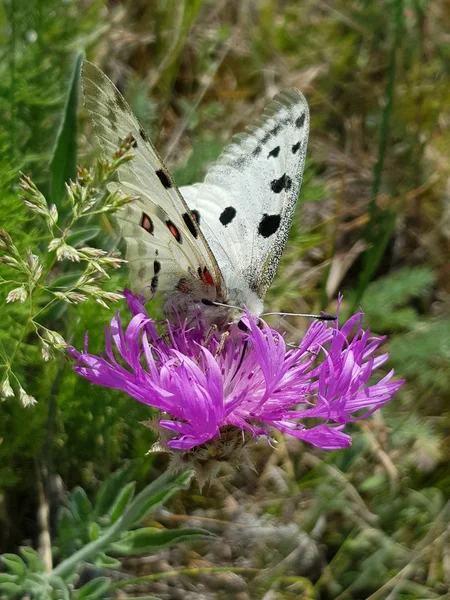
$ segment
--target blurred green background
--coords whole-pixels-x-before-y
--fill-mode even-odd
[[[450,157],[450,4],[444,0],[317,0],[93,0],[4,0],[0,8],[0,226],[8,230],[18,248],[45,247],[42,231],[18,194],[19,171],[29,174],[45,194],[51,194],[49,165],[67,97],[76,54],[81,50],[119,86],[181,185],[200,180],[231,136],[252,122],[270,98],[283,87],[296,86],[307,96],[311,112],[311,132],[304,182],[290,238],[265,308],[293,312],[333,311],[338,291],[344,294],[344,313],[361,304],[367,328],[388,336],[389,367],[408,381],[391,403],[367,421],[352,426],[353,447],[327,454],[294,440],[278,439],[277,451],[259,448],[254,471],[245,468],[200,491],[195,486],[172,504],[163,518],[191,522],[219,533],[223,542],[163,552],[150,563],[144,557],[129,566],[136,573],[210,566],[229,567],[230,572],[213,577],[173,578],[161,598],[234,598],[415,599],[450,598],[449,472],[450,378]],[[129,460],[141,485],[166,468],[166,457],[145,454],[155,438],[139,422],[150,417],[146,408],[117,392],[93,387],[73,373],[64,359],[44,362],[35,336],[25,337],[16,357],[15,370],[38,404],[26,410],[14,397],[0,403],[0,552],[13,551],[23,542],[39,545],[39,489],[51,480],[58,505],[66,490],[81,484],[90,496],[111,472]],[[92,301],[49,314],[47,324],[79,347],[87,329],[93,349],[102,348],[104,327],[114,313]],[[26,304],[4,304],[9,286],[1,285],[0,343],[3,355],[9,356],[28,314]],[[95,148],[91,127],[81,106],[78,132],[72,125],[69,151],[78,153],[77,164],[90,165]],[[110,220],[102,218],[93,245],[109,249],[115,246]],[[294,319],[282,323],[292,340],[298,339],[308,323]],[[123,288],[127,279],[125,267],[112,277],[110,290]],[[140,586],[134,596],[156,590]],[[237,572],[238,566],[254,570],[251,575]]]

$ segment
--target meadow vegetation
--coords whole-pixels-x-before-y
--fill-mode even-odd
[[[0,226],[11,238],[0,238],[0,250],[15,248],[24,263],[14,271],[0,258],[0,373],[4,399],[0,404],[0,553],[9,553],[1,568],[9,576],[48,570],[50,546],[57,566],[127,513],[128,534],[99,558],[83,569],[77,586],[96,578],[100,583],[65,597],[64,569],[57,570],[48,598],[136,597],[416,600],[450,597],[449,533],[450,247],[450,6],[443,0],[322,1],[304,0],[137,0],[133,2],[96,0],[4,0],[0,8]],[[299,87],[310,104],[311,126],[307,164],[301,194],[286,250],[266,301],[267,310],[299,313],[335,310],[338,291],[344,295],[343,317],[361,305],[365,314],[364,326],[387,337],[388,367],[407,380],[395,399],[369,420],[352,425],[352,448],[328,453],[278,435],[276,451],[261,444],[255,456],[255,469],[226,467],[214,485],[200,488],[186,476],[164,482],[143,510],[132,500],[134,489],[145,490],[167,468],[167,455],[148,452],[156,437],[139,423],[151,417],[148,409],[117,391],[94,387],[74,373],[64,351],[65,341],[79,348],[88,329],[91,348],[99,351],[120,290],[127,284],[126,266],[104,262],[101,254],[85,256],[79,263],[48,245],[62,222],[61,236],[69,247],[120,250],[111,215],[123,199],[101,197],[105,209],[66,224],[73,203],[64,183],[81,174],[103,189],[115,166],[97,162],[94,137],[78,91],[79,68],[83,55],[103,69],[122,91],[181,186],[199,180],[233,135],[250,123],[280,88]],[[290,341],[298,340],[309,324],[304,319],[271,317],[271,325],[284,328]],[[14,598],[14,582],[0,572],[0,598]],[[39,267],[46,275],[46,287],[28,285]],[[140,535],[135,520],[166,501],[166,506],[151,512]],[[19,546],[33,547],[44,554],[43,562],[29,549],[18,559]],[[158,300],[148,306],[153,317],[161,316]],[[35,210],[41,194],[47,199],[47,209]],[[190,536],[196,541],[165,547]],[[24,191],[34,208],[23,201]]]

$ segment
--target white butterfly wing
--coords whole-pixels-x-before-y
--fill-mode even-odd
[[[117,217],[122,235],[127,244],[127,255],[130,271],[130,283],[133,290],[145,293],[145,288],[171,292],[184,286],[183,292],[191,291],[183,283],[186,277],[195,280],[200,295],[223,301],[227,295],[220,270],[197,223],[154,147],[119,91],[99,68],[85,60],[82,71],[82,80],[85,104],[94,123],[95,133],[106,156],[111,156],[117,149],[121,140],[130,134],[134,137],[133,160],[121,166],[118,171],[119,187],[123,192],[138,196],[140,199],[128,205],[118,213]]]
[[[301,184],[305,160],[309,129],[309,112],[307,102],[299,90],[289,89],[281,92],[267,106],[257,123],[234,137],[231,144],[227,146],[216,164],[208,171],[204,183],[182,188],[182,192],[189,206],[199,212],[202,224],[202,230],[220,265],[228,290],[236,288],[240,279],[259,298],[263,298],[274,277],[292,222]]]

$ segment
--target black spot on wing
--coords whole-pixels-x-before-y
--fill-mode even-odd
[[[148,136],[145,130],[141,127],[140,126],[139,131],[140,136],[145,142],[149,142],[150,141]]]
[[[271,157],[278,157],[280,150],[280,146],[276,146],[275,148],[268,153],[268,158]]]
[[[304,113],[299,117],[297,118],[295,122],[295,126],[298,128],[302,128],[304,124],[305,120],[305,113]]]
[[[270,132],[271,135],[277,135],[281,129],[281,125],[279,124],[277,124]]]
[[[172,184],[169,175],[162,169],[156,170],[156,174],[164,188],[168,189],[172,187]]]
[[[117,132],[118,128],[118,121],[116,112],[109,106],[108,107],[108,111],[106,116],[111,128],[114,132]]]
[[[265,213],[259,224],[258,228],[258,232],[262,237],[267,238],[274,234],[278,230],[280,223],[282,217],[278,214],[270,215]]]
[[[262,149],[261,146],[256,146],[252,153],[253,156],[258,156],[261,152]]]
[[[120,93],[116,88],[114,88],[115,98],[115,100],[117,104],[122,111],[128,112],[128,106],[122,95]]]
[[[231,223],[234,218],[236,215],[236,210],[234,207],[230,206],[226,208],[225,208],[223,212],[221,214],[219,218],[220,221],[222,225],[226,226]]]
[[[198,232],[194,224],[193,219],[190,214],[186,213],[185,212],[182,216],[182,217],[189,231],[195,239],[196,238],[198,237]]]
[[[159,261],[155,260],[154,263],[154,274],[156,275],[160,272],[161,268],[161,263]]]
[[[299,149],[301,144],[299,143],[301,142],[297,142],[296,144],[292,146],[292,153],[295,154],[296,154]]]
[[[195,210],[191,210],[191,214],[193,219],[194,219],[198,226],[199,224],[200,226],[200,214],[198,210],[194,209]]]
[[[271,184],[271,188],[274,193],[280,193],[284,190],[289,190],[292,184],[292,181],[290,177],[285,173],[278,179],[272,180]]]
[[[183,293],[189,293],[190,289],[187,280],[184,278],[180,278],[180,279],[175,287],[177,290]]]

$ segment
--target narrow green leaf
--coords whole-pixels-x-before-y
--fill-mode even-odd
[[[17,594],[21,591],[23,591],[20,586],[14,583],[10,582],[4,582],[2,585],[1,591],[9,593],[8,592],[12,594],[11,596],[6,596],[6,598],[14,598],[16,594]]]
[[[98,523],[94,522],[92,522],[89,527],[89,535],[90,541],[94,541],[100,538],[100,527]]]
[[[199,529],[171,530],[160,530],[148,527],[127,533],[124,537],[110,546],[110,551],[116,552],[121,555],[130,555],[151,552],[161,547],[166,546],[183,541],[203,539],[213,535],[207,531]]]
[[[89,582],[79,589],[74,596],[76,600],[94,600],[98,598],[103,598],[103,594],[110,589],[110,579],[105,577],[99,577]]]
[[[43,587],[45,588],[48,584],[48,580],[46,575],[35,573],[30,573],[27,577],[26,581],[28,586],[32,584],[38,587]]]
[[[165,475],[161,476],[146,488],[148,490],[144,495],[144,489],[133,502],[133,507],[131,507],[133,523],[139,523],[150,511],[154,510],[180,491],[180,489],[188,489],[193,476],[193,470],[187,470],[175,475]],[[147,498],[143,497],[148,494]]]
[[[17,578],[18,579],[16,575],[4,573],[0,573],[0,590],[3,583],[13,583],[17,582]]]
[[[101,553],[95,558],[94,563],[95,565],[102,568],[116,570],[120,569],[122,563],[118,559],[110,557],[104,553]]]
[[[127,596],[126,600],[161,600],[161,598],[160,597],[150,596]]]
[[[94,510],[96,518],[109,514],[110,510],[115,504],[121,492],[124,485],[129,481],[132,468],[131,464],[126,466],[117,471],[107,478],[103,484],[97,496]]]
[[[81,270],[74,270],[72,273],[63,275],[53,280],[49,286],[50,289],[54,289],[64,287],[71,287],[75,284],[82,274],[84,272]]]
[[[58,592],[57,596],[58,600],[70,600],[71,597],[69,588],[66,583],[61,577],[53,575],[49,575],[48,581],[51,586],[53,590]]]
[[[91,519],[92,513],[92,506],[90,502],[84,489],[80,487],[76,487],[73,491],[71,495],[71,500],[73,509],[72,511],[74,515],[80,522],[84,524]]]
[[[133,500],[136,482],[132,481],[125,486],[120,493],[111,511],[111,520],[113,523],[122,515],[124,510],[129,504]]]
[[[89,227],[87,228],[78,230],[71,234],[66,237],[68,245],[75,247],[82,246],[88,241],[96,237],[100,231],[100,227]]]
[[[72,541],[74,535],[75,529],[75,523],[74,518],[71,512],[65,507],[61,507],[58,513],[58,517],[57,522],[60,541],[64,542],[68,542]]]
[[[63,114],[55,145],[49,167],[50,173],[50,178],[51,200],[57,207],[60,214],[63,214],[60,209],[66,192],[65,187],[65,183],[70,179],[75,179],[76,173],[77,147],[77,129],[79,90],[79,83],[81,63],[84,57],[84,53],[79,52],[75,58],[69,90],[67,95]]]
[[[45,564],[41,557],[33,548],[29,547],[20,547],[20,553],[26,562],[30,570],[36,573],[41,573],[45,571]]]
[[[2,562],[11,573],[21,578],[25,575],[27,569],[25,564],[23,560],[18,556],[14,554],[8,554],[3,554],[1,557]]]

